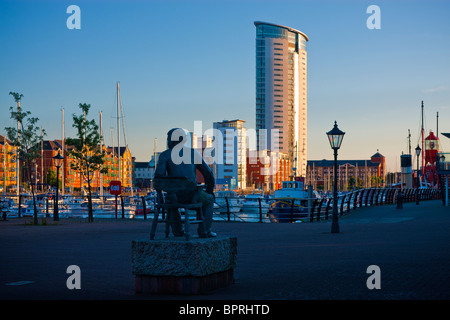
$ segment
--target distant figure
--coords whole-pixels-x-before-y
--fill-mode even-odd
[[[187,138],[186,132],[182,129],[178,128],[174,128],[169,131],[167,135],[167,145],[168,149],[161,153],[158,160],[155,174],[155,178],[164,176],[175,177],[185,177],[190,181],[197,184],[197,178],[196,171],[198,170],[203,177],[206,187],[206,191],[201,190],[198,199],[203,204],[202,209],[204,217],[204,223],[199,224],[198,231],[199,237],[204,238],[216,237],[215,233],[211,232],[211,227],[213,214],[214,200],[214,194],[213,192],[215,183],[213,174],[209,166],[207,165],[202,156],[198,151],[183,144]],[[183,236],[184,233],[179,212],[177,211],[173,213],[175,222],[172,226],[172,231],[175,236]],[[182,199],[182,196],[177,195],[180,201],[188,201],[191,199]]]

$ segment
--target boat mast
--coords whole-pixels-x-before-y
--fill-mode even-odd
[[[44,176],[43,173],[44,160],[43,159],[43,129],[41,126],[41,180],[40,178],[41,184],[41,191],[43,191]]]
[[[438,126],[439,116],[439,112],[437,112],[436,125],[436,136],[439,140],[438,135]]]
[[[111,129],[112,148],[112,165],[113,169],[112,171],[112,175],[115,176],[115,154],[114,147],[115,149],[114,144],[114,136],[113,129],[111,126],[110,130]],[[111,177],[110,175],[110,179],[111,181]]]
[[[20,185],[19,187],[20,181],[20,170],[19,151],[17,147],[16,149],[16,175],[17,195],[17,199],[19,199],[20,191]],[[17,102],[17,107],[19,118],[18,116],[17,129],[18,127],[17,135],[18,143],[20,143],[20,128],[21,130],[20,114],[21,110],[20,105],[20,98]]]
[[[121,174],[120,155],[120,120],[119,111],[120,113],[119,106],[119,99],[120,93],[119,82],[117,82],[117,128],[118,134],[117,132],[118,140],[118,153],[117,151],[118,159],[118,175],[119,179],[117,180],[121,181]]]
[[[129,150],[128,145],[126,137],[125,123],[124,120],[123,109],[120,96],[119,95],[120,109],[121,113],[123,130],[124,138],[125,149],[124,154],[124,156],[128,149],[129,152]],[[131,191],[131,195],[133,198],[134,194],[132,186],[132,175],[130,172],[129,176],[129,180]],[[127,154],[126,161],[127,168],[130,168],[129,158]],[[125,174],[125,168],[123,171],[124,171]]]
[[[156,171],[157,161],[156,157],[157,151],[157,139],[155,136],[154,141],[154,163],[155,173]]]
[[[6,195],[6,136],[3,136],[3,171],[3,195]]]
[[[100,134],[100,151],[103,152],[103,136],[102,119],[102,113],[100,110],[99,114],[100,120],[100,128],[99,126]],[[103,174],[100,170],[99,174],[100,176],[100,195],[103,202]]]
[[[410,129],[408,129],[408,146],[409,154],[411,154],[411,138]]]
[[[64,117],[64,108],[62,108],[62,154],[61,154],[64,159],[65,156],[65,136]],[[62,189],[62,194],[64,197],[65,182],[65,178],[64,180],[65,174],[65,163],[63,162],[61,173]]]
[[[422,113],[421,120],[421,127],[422,145],[422,171],[424,168],[424,155],[425,151],[424,146],[424,128],[423,121],[424,121],[423,117],[424,105],[422,100],[421,111],[421,115]]]

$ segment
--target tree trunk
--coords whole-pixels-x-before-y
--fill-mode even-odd
[[[90,176],[88,171],[87,173],[88,191],[88,222],[93,222],[93,215],[92,200],[91,187],[90,180]]]
[[[33,216],[34,224],[36,225],[38,224],[37,209],[36,203],[35,192],[34,184],[32,184],[32,189],[33,205],[34,212]]]
[[[32,182],[31,175],[31,162],[27,161],[27,173],[29,184],[31,184],[33,201],[33,211],[34,209],[33,218],[33,224],[36,225],[38,224],[37,210],[34,185]]]

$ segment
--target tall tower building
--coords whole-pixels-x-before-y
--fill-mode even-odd
[[[289,27],[275,24],[256,21],[254,23],[256,27],[256,124],[258,149],[262,149],[260,139],[266,139],[268,149],[282,152],[287,154],[292,164],[291,176],[306,176],[307,160],[307,60],[306,43],[309,39],[304,33]],[[261,129],[266,129],[266,137],[261,136]]]

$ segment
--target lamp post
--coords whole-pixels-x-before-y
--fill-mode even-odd
[[[418,144],[417,147],[415,149],[417,157],[417,177],[416,182],[417,180],[416,189],[416,204],[419,204],[419,186],[420,182],[419,171],[419,158],[421,151],[421,149]]]
[[[61,166],[64,159],[61,155],[59,151],[57,155],[53,157],[55,166],[56,166],[57,172],[57,176],[56,195],[54,207],[54,221],[59,221],[58,204],[58,200],[59,180],[59,170]]]
[[[337,208],[338,204],[337,193],[337,160],[338,150],[340,147],[345,133],[338,128],[336,120],[333,129],[326,133],[328,137],[331,147],[334,151],[334,175],[333,198],[333,203],[332,224],[331,233],[339,233],[338,214]]]

